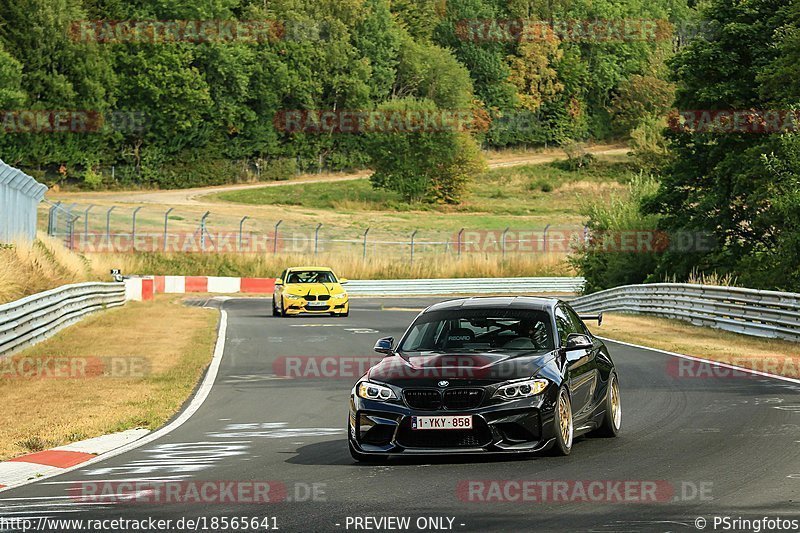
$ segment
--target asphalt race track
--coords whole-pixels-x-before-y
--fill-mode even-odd
[[[274,371],[292,356],[377,356],[371,350],[377,337],[400,336],[413,318],[431,299],[354,299],[350,318],[272,318],[269,300],[233,299],[218,303],[229,313],[225,352],[214,387],[202,407],[180,428],[135,450],[33,484],[0,493],[0,517],[74,519],[238,517],[272,517],[281,531],[390,531],[396,523],[356,522],[354,517],[410,517],[409,530],[450,531],[696,531],[695,519],[703,516],[712,532],[712,516],[797,518],[800,477],[800,386],[768,378],[735,376],[687,377],[675,373],[675,356],[610,343],[619,374],[623,407],[623,433],[618,439],[580,438],[568,459],[548,456],[509,459],[402,459],[380,464],[356,464],[348,453],[345,430],[350,389],[358,377],[334,378],[307,376],[290,379],[277,378]],[[286,501],[262,504],[81,501],[73,496],[80,483],[118,482],[122,480],[160,480],[269,481],[286,488]],[[644,503],[625,501],[468,501],[458,489],[471,480],[649,481],[673,488],[668,499]]]

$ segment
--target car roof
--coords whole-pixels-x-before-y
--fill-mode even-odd
[[[286,270],[289,271],[295,271],[299,270],[306,271],[321,271],[332,272],[332,269],[328,267],[308,266],[302,266],[298,267],[291,267]]]
[[[423,313],[461,308],[513,309],[523,309],[543,311],[552,311],[554,307],[560,303],[560,299],[554,298],[523,296],[493,296],[491,297],[479,297],[461,298],[442,302],[434,304],[427,308]]]

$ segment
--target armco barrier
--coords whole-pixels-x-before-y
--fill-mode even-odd
[[[51,336],[63,328],[76,322],[89,313],[111,307],[119,306],[125,304],[125,286],[120,283],[81,283],[62,287],[34,295],[0,306],[0,357],[11,355]]]
[[[517,293],[521,294],[540,293],[567,293],[572,294],[581,292],[585,282],[584,278],[561,277],[550,278],[474,278],[452,279],[418,279],[396,280],[351,280],[345,287],[349,295],[435,295],[458,294],[500,294]]]
[[[584,278],[561,277],[550,278],[474,278],[450,279],[361,280],[350,280],[345,287],[347,293],[354,296],[407,295],[490,294],[518,294],[558,293],[573,294],[581,292],[585,282]],[[154,282],[154,292],[179,294],[186,293],[206,293],[233,294],[237,293],[270,294],[274,292],[274,278],[245,278],[186,276],[151,276],[143,278],[132,278],[125,281],[135,287],[129,291],[129,299],[146,299],[146,280],[152,278]]]
[[[800,341],[800,294],[739,288],[688,284],[659,284],[622,286],[581,297],[572,301],[571,305],[579,312],[593,312],[612,311],[641,313],[687,321],[697,325],[707,326],[748,335]]]

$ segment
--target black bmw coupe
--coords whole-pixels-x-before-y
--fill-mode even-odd
[[[621,429],[621,401],[616,370],[605,344],[593,335],[568,304],[557,299],[526,297],[488,297],[459,299],[435,304],[420,313],[396,345],[392,337],[379,340],[374,349],[386,356],[357,382],[351,393],[348,433],[350,453],[356,460],[365,461],[394,455],[443,454],[528,453],[549,450],[558,455],[569,455],[575,437],[589,432],[613,438]],[[591,319],[603,320],[601,314]]]

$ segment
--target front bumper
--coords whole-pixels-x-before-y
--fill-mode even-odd
[[[348,429],[348,437],[353,448],[360,453],[369,455],[460,454],[516,454],[540,451],[550,446],[555,436],[553,429],[554,402],[547,390],[544,395],[514,401],[493,403],[474,409],[461,411],[447,410],[432,411],[411,409],[401,401],[389,403],[362,399],[355,394],[351,395]],[[472,430],[411,430],[411,416],[451,416],[455,415],[473,415],[473,426]]]
[[[349,299],[343,300],[331,300],[323,302],[308,302],[301,300],[287,300],[284,305],[284,312],[288,315],[311,314],[328,314],[332,313],[341,314],[346,314],[349,310]],[[326,305],[309,305],[309,303],[323,303]]]

